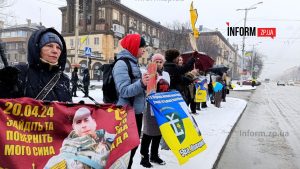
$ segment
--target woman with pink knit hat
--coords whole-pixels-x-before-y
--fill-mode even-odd
[[[149,168],[153,167],[151,163],[149,162],[155,163],[160,165],[164,165],[167,163],[160,158],[158,154],[159,146],[160,141],[162,136],[160,132],[159,127],[157,123],[153,113],[151,109],[150,104],[147,103],[147,108],[145,112],[144,111],[143,122],[144,126],[143,127],[143,135],[141,143],[141,147],[140,151],[142,158],[140,164],[145,167]],[[165,57],[160,54],[156,54],[152,56],[152,62],[156,63],[157,65],[157,80],[156,78],[157,86],[157,91],[155,92],[165,92],[169,91],[170,81],[170,77],[168,73],[168,72],[163,71],[163,65],[165,61]],[[151,142],[150,162],[149,159],[149,148]]]

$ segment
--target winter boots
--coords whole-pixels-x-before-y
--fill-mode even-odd
[[[159,164],[160,165],[164,165],[167,163],[161,159],[158,155],[155,156],[151,156],[150,158],[150,162]]]
[[[149,157],[142,156],[140,164],[144,167],[147,168],[152,168],[153,167],[151,163],[149,161]]]

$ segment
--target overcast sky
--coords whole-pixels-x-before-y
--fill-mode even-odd
[[[249,10],[247,20],[247,26],[260,27],[275,27],[277,30],[276,38],[246,37],[246,50],[252,50],[253,44],[257,44],[254,48],[259,52],[265,55],[265,67],[263,71],[262,78],[268,77],[272,77],[289,68],[295,66],[300,66],[300,18],[299,1],[295,0],[262,0],[263,4],[257,5],[257,9]],[[203,25],[208,28],[213,29],[217,28],[227,39],[227,27],[226,22],[230,22],[230,26],[243,26],[243,20],[245,15],[245,11],[236,11],[236,9],[243,8],[247,8],[254,4],[260,2],[260,0],[194,0],[194,6],[198,11],[198,20],[195,26]],[[27,18],[32,19],[32,22],[41,22],[48,27],[54,27],[61,31],[61,13],[58,7],[66,4],[65,0],[15,0],[16,2],[12,8],[0,12],[0,15],[3,20],[3,12],[16,17],[8,17],[7,20],[12,24],[19,23],[17,24],[25,23]],[[175,21],[185,22],[189,22],[189,9],[191,0],[120,0],[123,4],[149,18],[155,21],[160,21],[162,24],[171,23]],[[239,44],[240,50],[242,45],[242,37],[228,37],[230,43],[234,43]]]

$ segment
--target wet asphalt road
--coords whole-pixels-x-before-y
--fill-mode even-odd
[[[247,107],[243,115],[237,124],[224,150],[216,167],[218,169],[300,169],[300,86],[277,86],[273,83],[269,83],[267,84],[263,84],[254,91],[243,91],[231,92],[229,96],[232,97],[242,98],[248,101]]]

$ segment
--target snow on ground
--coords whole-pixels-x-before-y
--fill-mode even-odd
[[[207,145],[207,149],[203,152],[192,158],[186,163],[180,166],[175,157],[170,150],[159,150],[161,158],[166,161],[166,166],[161,166],[152,163],[155,168],[170,168],[174,169],[178,168],[191,169],[199,168],[204,169],[211,169],[213,166],[232,128],[245,108],[247,103],[246,101],[240,99],[227,97],[225,102],[221,102],[221,108],[217,108],[212,105],[208,102],[209,107],[198,111],[199,115],[195,115],[194,117],[197,122],[202,134],[203,138]],[[90,90],[90,96],[100,103],[102,103],[102,92],[100,88],[95,90]],[[139,164],[141,159],[140,151],[139,147],[134,158],[134,162],[132,168],[136,169],[140,169],[144,168]],[[80,91],[77,91],[77,95],[81,97],[74,97],[73,96],[73,101],[76,102],[83,100],[87,103],[94,103],[88,98],[84,98],[81,96],[85,95]]]

